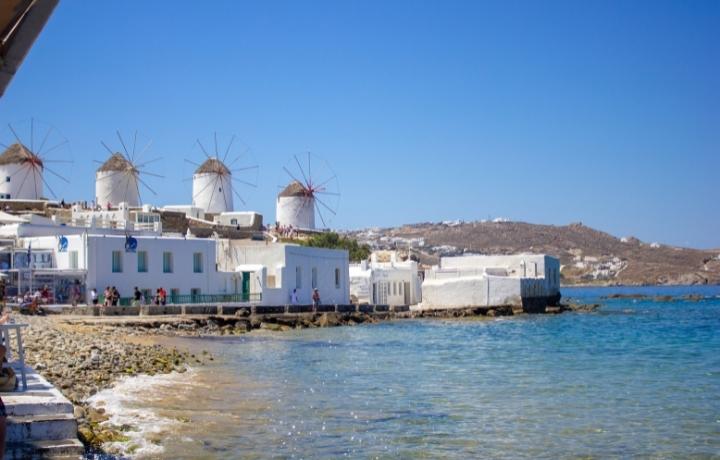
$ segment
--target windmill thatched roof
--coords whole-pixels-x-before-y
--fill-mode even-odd
[[[289,184],[286,188],[282,190],[278,196],[281,197],[298,197],[307,196],[308,192],[305,186],[300,182],[295,180]]]
[[[43,163],[39,157],[33,153],[25,146],[19,143],[14,143],[3,152],[0,156],[0,165],[15,164],[22,164],[28,162],[32,162],[37,164],[42,167]]]
[[[97,172],[125,171],[130,169],[134,169],[134,166],[120,153],[116,152],[109,157],[107,161],[102,164],[97,170]]]
[[[223,162],[216,158],[208,158],[205,162],[200,165],[195,172],[195,174],[231,174],[230,170],[223,164]]]

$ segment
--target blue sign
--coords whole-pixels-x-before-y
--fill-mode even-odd
[[[127,235],[126,238],[125,247],[125,251],[128,252],[132,252],[132,253],[136,252],[138,243],[136,239],[130,235]]]
[[[67,252],[68,246],[68,239],[64,236],[59,236],[58,241],[58,252]]]

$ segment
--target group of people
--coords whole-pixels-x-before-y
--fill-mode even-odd
[[[167,292],[162,286],[156,289],[152,302],[155,305],[166,305],[167,301]],[[146,299],[144,293],[135,285],[133,296],[133,306],[138,306],[146,304]]]
[[[115,286],[107,286],[105,289],[103,294],[104,300],[103,306],[107,307],[112,306],[118,306],[120,299],[120,294],[118,290]],[[96,296],[97,294],[94,288],[91,292],[91,297],[94,305],[97,305],[97,300]]]
[[[313,307],[317,307],[320,303],[320,294],[318,289],[314,287],[312,294],[312,303]],[[297,288],[294,288],[291,294],[291,303],[296,306],[299,302],[298,297],[298,292]]]
[[[292,238],[298,234],[296,230],[292,225],[282,226],[279,222],[275,224],[275,233],[281,237],[286,238]]]

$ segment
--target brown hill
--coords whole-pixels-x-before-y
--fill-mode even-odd
[[[644,243],[635,238],[619,238],[577,223],[564,226],[541,225],[518,222],[451,222],[447,223],[422,223],[395,228],[364,230],[350,233],[361,242],[367,243],[376,248],[390,249],[394,248],[407,249],[424,263],[436,263],[440,256],[468,253],[483,254],[507,254],[524,252],[545,253],[559,257],[562,265],[563,283],[568,284],[692,284],[720,283],[720,256],[717,251],[692,249]]]

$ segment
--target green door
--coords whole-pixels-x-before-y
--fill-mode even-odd
[[[242,272],[242,297],[243,301],[247,301],[249,300],[250,288],[250,272]]]

